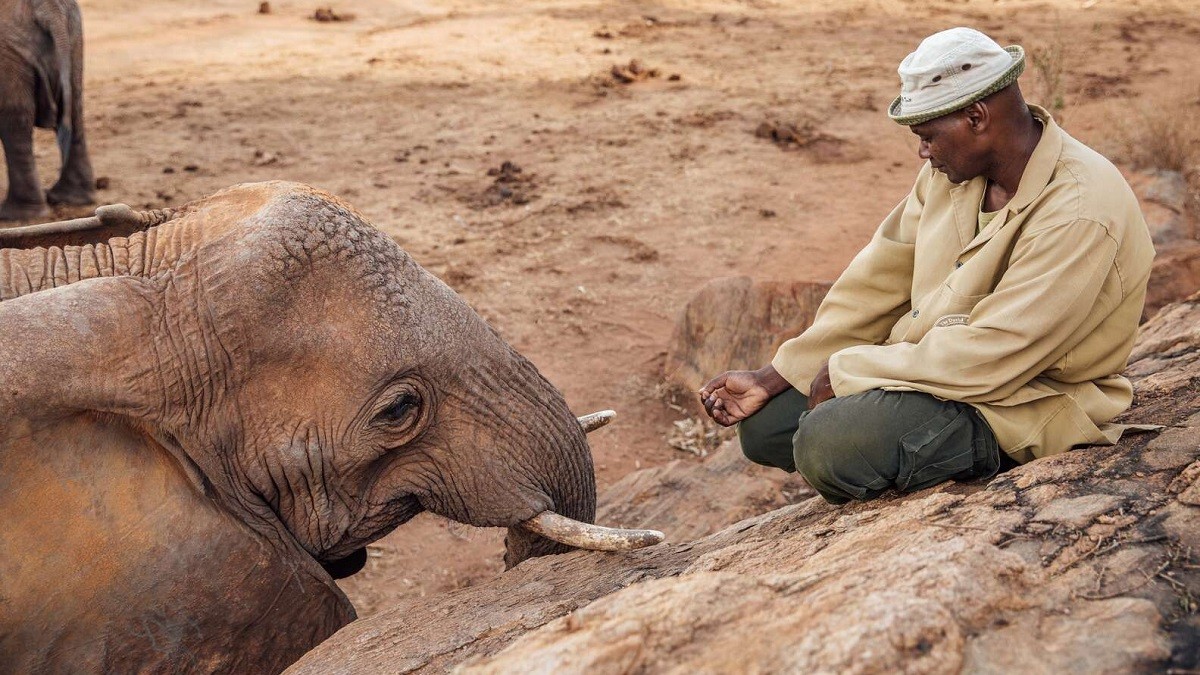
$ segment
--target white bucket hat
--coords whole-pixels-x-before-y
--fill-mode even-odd
[[[901,81],[901,94],[889,105],[888,116],[899,124],[916,125],[961,109],[1012,84],[1023,71],[1025,64],[1024,49],[1015,45],[1004,48],[983,33],[969,28],[957,27],[934,34],[922,41],[918,48],[904,59],[898,69]]]

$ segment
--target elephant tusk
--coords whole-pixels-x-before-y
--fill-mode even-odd
[[[589,433],[606,425],[616,416],[616,412],[612,410],[605,410],[578,417],[577,419],[585,433]]]
[[[550,511],[544,511],[531,519],[521,523],[517,526],[554,541],[579,549],[599,551],[628,551],[642,548],[663,542],[665,536],[662,532],[654,530],[636,530],[611,528],[589,524],[574,520]]]

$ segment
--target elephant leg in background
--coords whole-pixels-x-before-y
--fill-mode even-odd
[[[69,151],[61,169],[59,179],[45,196],[51,204],[62,204],[74,206],[86,205],[95,203],[95,182],[86,143],[83,110],[83,57],[82,28],[77,9],[68,18],[66,40],[69,44],[70,82],[63,85],[70,87],[70,110],[65,112],[64,117],[69,119],[71,124],[70,130]]]
[[[81,123],[74,125],[69,155],[66,162],[63,166],[59,179],[45,196],[50,204],[62,204],[75,206],[86,205],[95,203],[93,172],[87,150],[86,142]]]
[[[33,132],[35,120],[34,77],[33,70],[16,55],[4,49],[0,49],[0,111],[0,143],[3,147],[7,170],[8,191],[4,201],[0,205],[0,220],[26,220],[41,217],[49,212],[37,173],[33,150]]]
[[[31,106],[26,110],[0,109],[0,142],[3,146],[8,178],[8,190],[5,200],[0,206],[0,220],[28,220],[46,215],[49,211],[37,174],[33,150],[33,111]]]

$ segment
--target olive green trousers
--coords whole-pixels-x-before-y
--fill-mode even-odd
[[[888,489],[914,491],[951,479],[990,477],[1000,470],[1002,455],[994,434],[974,407],[958,402],[941,400],[921,392],[872,390],[851,396],[831,398],[809,412],[805,395],[791,388],[772,399],[760,411],[739,423],[738,432],[745,457],[759,464],[800,472],[813,488],[832,504],[871,499]]]

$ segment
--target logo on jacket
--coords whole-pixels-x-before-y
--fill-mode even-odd
[[[969,321],[969,315],[965,314],[951,314],[940,317],[935,323],[933,327],[942,327],[958,325],[967,325]]]

